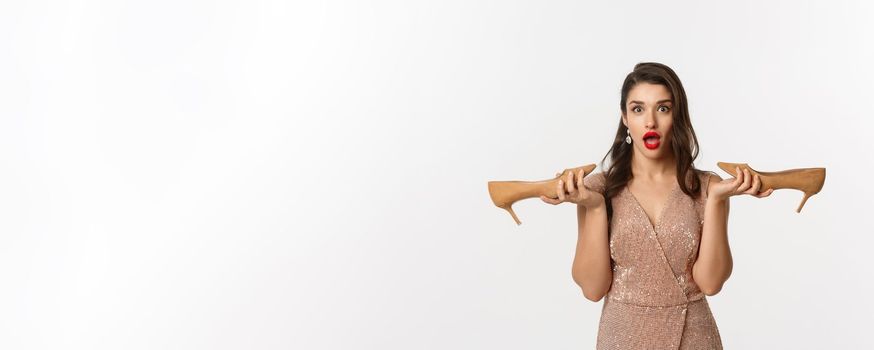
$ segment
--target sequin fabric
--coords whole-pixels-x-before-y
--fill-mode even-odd
[[[625,187],[611,200],[613,215],[609,225],[610,237],[609,241],[613,279],[611,287],[604,299],[597,338],[596,349],[722,349],[720,334],[706,298],[692,278],[692,267],[697,258],[703,223],[706,190],[710,179],[709,172],[700,173],[702,189],[697,199],[683,193],[677,182],[667,199],[662,212],[653,225],[635,196]],[[603,171],[584,177],[584,184],[589,189],[604,193],[605,177]]]

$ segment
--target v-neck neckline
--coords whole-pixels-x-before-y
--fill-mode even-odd
[[[661,212],[656,219],[659,222],[654,223],[650,220],[649,216],[644,208],[640,202],[637,198],[631,191],[628,185],[625,186],[625,190],[627,191],[634,201],[639,209],[642,213],[650,227],[654,231],[656,231],[656,227],[660,226],[662,223],[666,212],[671,203],[673,196],[679,185],[676,181],[673,181],[673,185],[672,188],[664,202]]]

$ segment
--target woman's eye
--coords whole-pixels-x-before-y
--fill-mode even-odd
[[[637,113],[641,112],[639,111],[640,107],[634,107],[632,110]]]
[[[669,107],[665,106],[661,106],[661,108],[664,108],[664,112],[667,112],[669,109]]]

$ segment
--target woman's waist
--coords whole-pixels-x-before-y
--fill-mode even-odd
[[[651,308],[671,308],[687,306],[692,303],[706,302],[705,295],[700,291],[684,298],[679,297],[673,298],[665,298],[661,295],[659,298],[615,292],[612,288],[608,293],[605,299],[611,302],[619,303],[632,306]]]

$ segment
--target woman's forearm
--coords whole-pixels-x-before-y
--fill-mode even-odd
[[[729,200],[712,197],[707,199],[705,206],[704,219],[698,257],[693,266],[693,278],[705,295],[713,295],[719,292],[731,273],[733,264],[727,234],[727,223],[729,211]]]
[[[608,237],[608,223],[605,205],[589,208],[578,204],[577,212],[578,216],[578,240],[572,268],[572,275],[574,280],[582,289],[584,295],[588,300],[598,301],[606,294],[611,285],[613,276],[611,266]]]

